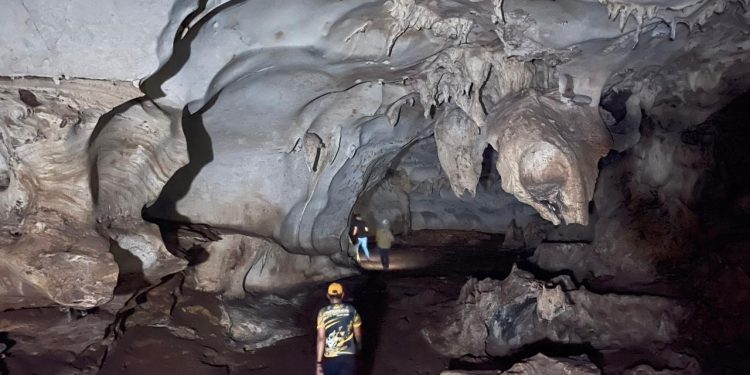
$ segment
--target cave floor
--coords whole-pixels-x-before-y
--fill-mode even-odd
[[[376,277],[352,277],[343,281],[347,288],[354,291],[353,302],[362,316],[365,339],[364,345],[365,349],[359,359],[359,374],[437,374],[448,368],[448,360],[431,349],[420,333],[420,328],[440,310],[441,305],[449,303],[455,299],[465,279],[460,277]],[[175,337],[167,328],[151,327],[137,327],[130,329],[117,341],[102,367],[100,374],[259,374],[277,375],[286,374],[314,373],[314,324],[315,310],[308,312],[310,325],[305,335],[284,340],[270,347],[243,353],[217,352],[222,346],[209,343]],[[325,302],[321,298],[320,307]]]
[[[347,300],[356,307],[363,319],[364,350],[359,357],[359,374],[437,374],[449,368],[449,360],[433,350],[422,336],[421,329],[429,324],[431,319],[444,313],[457,297],[468,276],[459,271],[470,269],[474,275],[503,278],[509,273],[516,255],[492,249],[478,250],[456,249],[436,252],[427,248],[414,247],[407,249],[393,248],[391,255],[392,270],[383,273],[377,249],[371,252],[371,260],[363,259],[362,265],[366,271],[361,275],[341,280],[349,294]],[[306,330],[304,335],[284,340],[270,347],[243,353],[221,351],[220,332],[201,336],[216,336],[216,343],[209,339],[202,342],[177,337],[167,328],[141,326],[130,329],[114,344],[102,367],[100,374],[159,374],[168,373],[191,374],[293,374],[313,372],[315,363],[314,322],[318,309],[327,303],[324,296],[325,284],[311,290],[312,303],[306,304],[306,310],[301,313],[300,326]]]
[[[317,310],[327,303],[324,293],[326,284],[307,287],[307,298],[295,322],[302,335],[280,341],[272,346],[256,350],[245,350],[230,343],[218,319],[221,315],[217,296],[183,287],[182,275],[176,275],[145,294],[130,313],[122,314],[122,310],[114,317],[102,310],[77,319],[86,328],[86,321],[105,320],[110,323],[107,329],[118,331],[113,340],[103,345],[94,345],[75,355],[70,352],[27,354],[12,351],[5,361],[8,374],[69,374],[58,370],[71,364],[78,369],[91,369],[85,374],[289,374],[312,373],[314,369],[314,327]],[[408,247],[394,248],[391,253],[391,270],[383,273],[377,249],[371,253],[372,260],[363,259],[363,274],[341,280],[347,291],[349,301],[358,309],[363,320],[364,350],[359,357],[360,374],[438,374],[450,366],[449,360],[433,350],[422,336],[421,330],[436,317],[446,313],[469,276],[465,270],[470,270],[473,277],[506,278],[518,255],[512,252],[465,243],[461,246],[447,244],[438,251],[412,242]],[[32,324],[34,316],[26,316],[25,320]],[[89,332],[101,337],[103,332]]]
[[[67,325],[71,326],[67,341],[45,342],[45,332],[55,333],[57,337],[62,326],[54,321],[62,312],[55,308],[32,309],[3,312],[0,318],[15,324],[44,327],[52,324],[32,337],[14,337],[18,342],[26,341],[26,348],[39,343],[41,353],[29,354],[11,349],[9,356],[0,362],[0,374],[106,374],[210,374],[297,374],[312,373],[314,369],[314,326],[317,310],[327,303],[324,295],[325,283],[305,288],[305,302],[294,323],[302,334],[259,350],[244,350],[230,342],[221,323],[221,310],[218,296],[183,287],[183,276],[176,275],[147,292],[130,310],[122,309],[114,315],[104,307],[83,317],[67,317]],[[648,357],[648,353],[608,353],[608,360],[582,346],[566,345],[534,346],[511,358],[498,359],[491,363],[449,360],[433,350],[422,335],[422,329],[447,314],[468,277],[503,279],[523,254],[489,247],[448,245],[437,249],[413,244],[408,247],[394,248],[391,253],[392,270],[383,273],[377,250],[371,253],[372,259],[362,261],[363,274],[341,280],[348,293],[348,299],[359,311],[363,320],[364,350],[359,357],[360,374],[438,374],[445,369],[507,369],[513,363],[538,352],[563,357],[585,354],[607,373],[623,373],[619,369],[633,364],[632,359]],[[712,348],[722,352],[713,356],[712,369],[707,374],[736,374],[737,367],[733,365],[748,346],[739,341],[710,339],[711,342],[727,342],[724,346]],[[75,349],[77,339],[86,336],[105,336],[101,344],[90,345],[83,350]],[[711,305],[710,311],[695,315],[693,322],[716,322],[711,311],[722,306]],[[704,285],[716,296],[731,283],[718,282]],[[718,309],[735,311],[739,322],[746,307],[740,303]],[[69,344],[70,351],[43,351],[43,346],[64,347]],[[290,307],[278,306],[269,310],[272,315]],[[263,303],[250,298],[246,303]],[[117,334],[106,334],[113,329]],[[71,366],[82,371],[71,370]]]

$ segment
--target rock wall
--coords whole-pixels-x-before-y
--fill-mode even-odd
[[[744,84],[746,49],[737,31],[748,20],[732,1],[692,0],[679,9],[659,3],[648,7],[622,2],[603,4],[566,0],[549,7],[512,2],[463,2],[460,13],[438,2],[397,1],[390,3],[302,3],[291,1],[269,6],[264,2],[182,1],[155,6],[132,3],[92,7],[85,1],[74,1],[63,8],[48,2],[13,1],[11,14],[23,14],[3,24],[29,33],[4,32],[14,53],[2,60],[8,75],[59,75],[117,79],[142,78],[143,99],[116,107],[90,147],[97,160],[97,215],[107,236],[139,256],[152,280],[185,267],[160,245],[155,227],[140,221],[139,209],[153,205],[148,215],[160,219],[209,225],[225,232],[273,238],[289,251],[304,254],[330,254],[346,252],[345,232],[351,209],[362,194],[376,186],[406,146],[434,135],[438,146],[436,155],[455,195],[476,192],[481,165],[480,153],[490,144],[499,152],[498,164],[504,189],[554,223],[586,223],[596,175],[596,161],[611,145],[594,108],[600,103],[608,104],[609,92],[627,97],[624,118],[604,113],[605,123],[616,136],[614,146],[622,150],[633,144],[640,109],[655,117],[698,121],[727,101]],[[112,36],[124,34],[116,27],[92,34],[102,21],[118,19],[110,24],[146,25],[143,32],[113,47]],[[682,98],[694,109],[691,117],[669,109]],[[676,33],[681,24],[704,27],[704,34]],[[114,168],[110,159],[122,157],[129,169]],[[141,178],[138,191],[128,191],[126,182]],[[86,59],[93,55],[117,64],[95,64]],[[513,122],[514,115],[536,118],[532,123]],[[65,14],[63,24],[49,21],[56,14]],[[288,15],[307,15],[305,24]],[[19,64],[13,56],[23,56],[29,64]],[[573,17],[576,22],[555,22],[559,18]],[[584,21],[573,15],[588,14]]]
[[[2,280],[0,291],[2,309],[57,304],[82,308],[89,308],[105,303],[110,299],[117,280],[118,268],[109,252],[110,242],[96,231],[94,208],[95,202],[90,189],[89,161],[87,151],[90,136],[95,130],[99,117],[111,107],[138,94],[130,84],[95,81],[65,81],[58,85],[44,78],[0,81],[0,116],[4,125],[0,128],[0,155],[6,167],[7,183],[0,193],[0,233]]]
[[[35,76],[61,78],[83,78],[126,81],[137,81],[155,70],[160,62],[157,50],[160,34],[174,22],[180,22],[170,17],[186,17],[180,6],[196,6],[187,1],[166,1],[155,3],[148,1],[108,1],[76,0],[63,3],[55,1],[37,0],[9,1],[0,17],[0,43],[6,47],[0,52],[0,76]]]

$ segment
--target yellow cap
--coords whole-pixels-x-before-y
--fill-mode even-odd
[[[343,296],[344,292],[343,290],[343,286],[341,284],[334,282],[335,283],[331,283],[328,287],[328,295],[331,296]]]

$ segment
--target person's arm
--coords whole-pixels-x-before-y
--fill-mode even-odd
[[[352,233],[353,236],[356,236],[358,232],[358,226],[354,226]]]
[[[325,339],[325,328],[317,328],[316,351],[316,374],[322,374],[322,363],[324,347]]]
[[[353,329],[354,333],[356,346],[358,351],[362,351],[362,337],[361,326],[355,326]]]
[[[356,347],[358,352],[362,350],[362,338],[361,323],[361,319],[359,314],[355,312],[353,324],[353,329]]]
[[[325,327],[323,319],[322,310],[318,312],[316,327],[317,331],[316,340],[316,375],[324,375],[322,365],[323,356],[325,341]]]
[[[366,226],[364,226],[364,229],[365,233],[369,233],[369,228]]]

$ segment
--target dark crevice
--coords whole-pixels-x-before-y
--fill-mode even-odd
[[[631,285],[629,286],[617,285],[613,287],[609,285],[609,279],[596,279],[592,274],[590,279],[582,280],[578,280],[572,270],[549,271],[545,270],[527,259],[519,259],[517,265],[519,269],[530,273],[537,279],[550,284],[555,284],[554,279],[560,276],[568,276],[578,288],[585,287],[588,292],[601,295],[610,294],[616,294],[620,296],[634,296],[641,297],[646,296],[661,297],[675,299],[680,298],[678,291],[668,288],[664,288],[663,282],[656,281],[648,284]]]
[[[564,344],[558,343],[548,340],[542,340],[535,343],[527,345],[511,355],[499,358],[485,357],[486,358],[466,357],[458,359],[454,359],[449,362],[449,369],[454,370],[507,370],[515,364],[540,353],[552,358],[565,358],[585,356],[598,367],[602,368],[604,364],[604,358],[600,352],[587,343],[579,344]]]
[[[183,109],[182,127],[185,137],[189,162],[174,173],[164,186],[154,204],[142,210],[142,217],[147,221],[153,222],[159,226],[163,242],[168,251],[174,255],[186,258],[191,265],[199,264],[207,260],[207,252],[201,247],[194,247],[190,249],[182,249],[179,243],[178,231],[184,225],[188,225],[192,220],[178,212],[176,204],[189,193],[193,181],[204,167],[214,159],[213,147],[211,138],[205,127],[203,120],[203,114],[213,106],[221,94],[221,90],[200,110],[193,114],[189,113],[187,106]]]
[[[316,148],[316,152],[312,168],[313,172],[317,172],[320,159],[321,151],[321,147],[319,146],[317,147]]]
[[[116,314],[114,321],[105,329],[104,339],[113,335],[114,341],[126,331],[126,322],[129,317],[135,313],[139,305],[145,304],[149,300],[148,293],[166,284],[175,277],[182,277],[175,275],[167,275],[159,283],[152,285],[144,285],[132,293],[131,297],[125,302],[123,306]]]
[[[612,90],[608,90],[602,97],[600,106],[611,114],[616,122],[624,120],[627,114],[626,102],[632,94],[629,90],[618,91]]]
[[[496,165],[499,156],[497,151],[489,145],[487,145],[482,154],[482,163],[479,184],[489,191],[493,185],[499,185],[501,178],[497,170]]]
[[[199,111],[194,114],[190,114],[186,106],[183,110],[182,121],[182,129],[185,136],[189,162],[174,173],[172,177],[168,180],[154,204],[144,210],[144,217],[148,220],[159,218],[167,218],[171,220],[188,223],[190,219],[177,212],[175,203],[186,196],[195,178],[204,166],[213,160],[213,151],[212,140],[203,123],[203,114],[213,106],[220,96],[220,91]]]
[[[177,74],[188,61],[191,53],[191,46],[192,42],[197,36],[202,25],[216,13],[213,12],[205,17],[195,25],[188,29],[190,23],[203,12],[206,8],[208,0],[199,0],[198,8],[185,17],[178,27],[174,36],[173,47],[172,53],[168,61],[149,77],[141,82],[140,88],[149,98],[154,99],[160,98],[166,96],[161,88],[162,84]],[[187,34],[184,33],[187,28]]]
[[[9,375],[10,373],[6,363],[5,362],[5,357],[9,355],[10,350],[17,342],[9,337],[7,332],[0,332],[0,375]]]
[[[485,102],[485,98],[484,91],[488,82],[493,73],[493,65],[490,63],[490,67],[485,78],[477,90],[478,100],[483,112],[485,115],[489,112],[487,108],[487,104]]]

